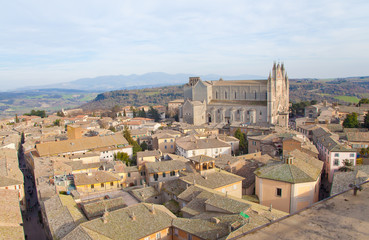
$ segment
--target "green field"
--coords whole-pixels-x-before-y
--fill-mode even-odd
[[[361,100],[360,99],[354,96],[337,96],[333,98],[344,101],[350,103],[357,103]]]

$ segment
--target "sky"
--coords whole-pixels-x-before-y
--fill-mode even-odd
[[[125,0],[94,1],[74,0],[53,1],[47,0],[2,1],[0,11],[0,91],[20,87],[71,81],[80,78],[108,75],[118,75],[141,74],[152,72],[235,75],[248,74],[267,76],[274,61],[283,61],[290,78],[325,78],[369,75],[369,1],[341,0],[323,1],[309,0],[251,1],[247,0],[207,1],[178,0],[174,1],[150,0],[131,1]]]

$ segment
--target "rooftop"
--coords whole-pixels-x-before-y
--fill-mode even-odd
[[[292,158],[293,158],[292,163],[284,163],[284,162],[268,164],[258,169],[254,172],[258,177],[263,178],[279,181],[291,183],[295,183],[312,182],[316,181],[320,176],[323,166],[323,162],[309,155],[298,150],[294,150],[289,153]]]
[[[117,147],[121,145],[124,146],[128,145],[127,140],[120,134],[115,134],[117,135],[101,136],[87,137],[79,139],[68,140],[53,142],[48,142],[36,144],[36,148],[40,156],[44,156],[55,155],[63,153],[68,153],[80,151],[89,150],[106,147],[113,146]]]
[[[146,169],[148,172],[149,173],[153,173],[168,172],[178,170],[182,170],[186,169],[186,163],[180,160],[171,160],[167,161],[151,162],[146,162],[145,165]]]
[[[124,201],[122,197],[117,198],[101,200],[96,202],[87,203],[82,205],[82,209],[85,214],[89,220],[94,219],[94,218],[103,216],[105,210],[110,211],[108,212],[115,210],[126,207],[127,206]]]
[[[21,225],[23,222],[20,207],[19,205],[18,190],[10,190],[0,189],[0,206],[1,210],[0,219],[0,239],[24,239],[24,235],[23,228]]]
[[[87,173],[82,173],[74,174],[74,181],[76,186],[94,184],[103,183],[116,181],[120,181],[120,179],[115,176],[111,173],[104,171],[99,171],[95,172]]]
[[[88,238],[97,239],[140,239],[154,233],[172,226],[172,220],[176,218],[168,209],[161,205],[141,203],[128,207],[109,212],[105,217],[105,222],[100,218],[81,224],[78,233],[74,232],[70,233],[81,237],[78,239],[90,239]],[[65,239],[72,239],[69,236]],[[154,212],[151,211],[154,207]]]
[[[356,196],[353,195],[353,190],[349,190],[319,202],[294,214],[290,215],[275,222],[267,224],[260,228],[244,233],[240,232],[231,239],[245,239],[249,240],[268,239],[299,239],[367,239],[369,232],[368,224],[369,206],[367,199],[369,198],[369,181],[360,186],[364,189],[358,192]]]
[[[228,172],[221,170],[218,169],[213,172],[207,173],[206,176],[201,176],[198,172],[194,173],[182,172],[183,176],[179,178],[185,182],[189,184],[193,184],[195,182],[196,185],[198,185],[212,189],[220,188],[221,187],[239,182],[243,180],[244,178]]]

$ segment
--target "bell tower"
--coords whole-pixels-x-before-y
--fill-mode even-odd
[[[277,64],[274,62],[272,70],[268,77],[267,86],[267,113],[268,123],[284,127],[288,127],[289,102],[289,83],[287,74],[283,63],[281,64],[279,63]]]

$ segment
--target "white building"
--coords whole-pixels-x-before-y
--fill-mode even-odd
[[[176,142],[176,154],[183,157],[187,158],[200,155],[204,155],[212,157],[216,157],[223,154],[231,154],[231,145],[225,142],[218,139],[199,139],[189,137],[185,138],[179,139]]]

